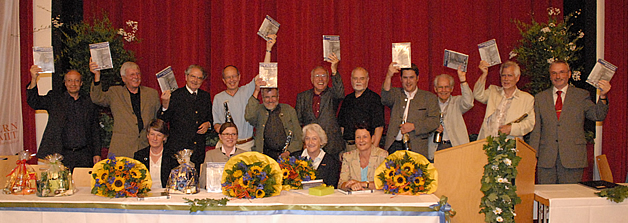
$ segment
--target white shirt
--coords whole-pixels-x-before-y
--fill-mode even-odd
[[[446,110],[448,106],[451,103],[449,103],[451,100],[451,95],[447,100],[447,101],[443,103],[440,99],[438,100],[441,113],[443,117],[442,117],[444,120],[444,116],[446,115]],[[450,141],[449,136],[447,132],[447,130],[442,122],[442,118],[441,120],[440,120],[443,127],[443,133],[442,140],[445,141]]]
[[[149,163],[149,171],[153,183],[151,189],[160,189],[162,188],[161,179],[161,170],[162,156],[161,156],[156,160],[155,160],[149,155],[150,158]]]
[[[564,105],[565,96],[567,92],[568,85],[566,85],[566,86],[562,88],[564,89],[558,89],[555,87],[553,87],[553,101],[555,105],[558,96],[557,93],[558,90],[562,91],[561,96],[561,98]]]
[[[407,97],[406,102],[403,118],[403,121],[406,121],[408,113],[410,101],[412,100],[418,91],[418,87],[417,86],[413,92],[410,92],[404,90],[405,93]],[[395,140],[399,141],[402,140],[403,135],[400,130]]]
[[[305,157],[312,159],[312,163],[314,169],[317,169],[326,153],[321,149],[320,150],[319,155],[315,158],[313,159],[310,157],[308,152],[305,148],[300,156]]]

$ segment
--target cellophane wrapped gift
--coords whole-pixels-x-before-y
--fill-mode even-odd
[[[44,160],[44,161],[48,166],[47,170],[40,173],[40,177],[37,183],[37,196],[42,197],[68,196],[74,194],[75,190],[72,179],[72,176],[68,168],[62,164],[63,156],[57,153],[49,155],[47,155]]]
[[[180,165],[177,167],[171,170],[166,188],[169,193],[176,193],[193,194],[198,193],[198,177],[197,172],[195,168],[194,163],[191,162],[190,158],[193,152],[193,150],[185,149],[180,151],[175,155]]]
[[[8,194],[21,195],[25,195],[32,194],[36,192],[36,180],[37,178],[35,170],[29,165],[28,166],[27,161],[31,158],[32,154],[27,151],[23,151],[18,153],[17,166],[7,175],[8,179],[2,192]]]

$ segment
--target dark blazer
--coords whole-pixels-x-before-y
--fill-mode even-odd
[[[595,121],[601,121],[605,119],[609,106],[599,102],[595,105],[591,100],[589,92],[572,86],[568,86],[565,96],[562,110],[559,121],[556,115],[553,94],[553,87],[536,95],[534,105],[536,120],[534,128],[531,134],[530,145],[537,150],[538,166],[544,168],[554,168],[557,156],[560,152],[561,161],[562,165],[567,168],[582,168],[587,167],[587,155],[585,134],[583,126],[585,118]]]
[[[166,111],[161,110],[157,117],[169,123],[170,129],[170,135],[165,146],[166,152],[170,156],[183,149],[191,149],[194,151],[191,159],[197,168],[203,163],[205,156],[206,133],[212,130],[209,129],[205,134],[197,134],[198,127],[205,122],[210,122],[210,128],[211,128],[213,120],[212,118],[211,97],[209,93],[198,88],[197,96],[193,96],[185,86],[172,92],[170,100],[169,107]]]
[[[332,83],[332,87],[325,90],[321,95],[320,110],[319,116],[318,118],[314,115],[312,105],[312,99],[315,91],[312,89],[307,90],[298,94],[295,108],[300,123],[304,126],[313,123],[319,124],[325,132],[328,138],[328,143],[324,150],[325,152],[337,155],[345,149],[345,144],[337,121],[336,114],[341,100],[344,99],[344,86],[340,74],[331,75]]]
[[[166,188],[167,183],[170,172],[178,163],[177,162],[173,157],[163,155],[166,153],[162,153],[161,172],[161,182],[162,188]],[[139,161],[146,166],[146,167],[150,172],[150,163],[149,165],[150,159],[150,146],[149,146],[134,153],[134,159]]]
[[[336,188],[339,180],[340,168],[340,162],[336,155],[332,155],[328,153],[326,153],[323,158],[316,171],[316,179],[323,179],[324,184],[329,186],[333,186]],[[292,153],[291,152],[291,156],[300,157],[303,151],[304,150],[300,150]]]
[[[136,151],[149,146],[146,132],[146,128],[138,132],[138,124],[137,119],[133,110],[129,90],[124,86],[111,86],[105,93],[102,89],[102,84],[95,85],[93,82],[91,86],[90,96],[93,103],[110,108],[114,119],[111,141],[109,150],[109,154],[114,154],[117,156],[131,157]],[[156,90],[145,86],[140,86],[140,101],[142,121],[144,127],[148,126],[152,120],[156,117],[157,113],[160,108],[160,96]]]
[[[259,103],[258,99],[252,96],[251,96],[246,107],[245,114],[245,120],[255,127],[255,146],[252,151],[264,153],[264,137],[265,126],[268,120],[269,112],[264,105]],[[280,103],[277,106],[281,108],[279,116],[283,126],[286,136],[288,135],[288,131],[293,131],[292,140],[287,150],[291,152],[296,151],[303,147],[302,136],[302,131],[295,109],[287,104]]]
[[[63,147],[62,138],[62,133],[66,123],[72,117],[66,117],[65,112],[68,106],[67,101],[63,98],[69,96],[66,91],[60,93],[51,90],[45,95],[39,96],[37,86],[32,89],[27,89],[27,102],[34,110],[44,110],[48,111],[49,116],[47,124],[37,153],[37,157],[43,159],[47,155],[57,153],[62,154]],[[88,123],[86,136],[89,149],[92,151],[92,156],[100,155],[101,148],[100,135],[98,123],[98,114],[97,107],[91,101],[89,97],[85,95],[80,95],[79,100],[85,111],[82,115],[87,116]]]
[[[428,143],[429,133],[435,130],[440,124],[440,109],[437,97],[432,93],[418,89],[413,100],[410,101],[407,118],[407,122],[415,124],[415,130],[409,133],[412,150],[427,157],[428,155]],[[407,99],[403,88],[398,88],[394,87],[387,91],[382,90],[381,99],[382,97],[382,104],[391,108],[390,118],[385,143],[384,150],[388,150],[395,140],[395,137],[398,135],[402,121]]]

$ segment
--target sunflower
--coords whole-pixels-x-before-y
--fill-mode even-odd
[[[254,166],[250,168],[250,169],[253,174],[254,175],[258,175],[262,172],[262,168],[258,166]]]
[[[406,178],[404,176],[400,175],[396,175],[393,179],[394,179],[395,186],[404,186],[402,185],[406,184]]]
[[[409,186],[403,186],[405,187],[401,187],[399,190],[399,193],[403,193],[411,191],[413,189]]]
[[[119,162],[116,162],[116,164],[114,168],[115,168],[115,170],[119,171],[123,171],[125,167],[125,162],[121,161],[117,161]]]
[[[395,170],[393,169],[389,169],[385,171],[385,174],[386,178],[390,178],[394,177],[395,173]]]
[[[287,179],[290,174],[290,171],[287,169],[282,169],[282,171],[283,179]]]
[[[242,178],[241,177],[238,181],[238,184],[241,185],[241,186],[246,188],[249,187],[249,186],[251,182],[250,180],[245,180]]]
[[[257,189],[256,193],[256,197],[259,198],[263,198],[265,196],[265,192],[261,189]]]
[[[115,177],[113,184],[111,184],[112,189],[115,191],[120,191],[124,190],[125,186],[125,179],[121,177]]]
[[[415,168],[414,164],[410,162],[406,162],[408,163],[404,163],[401,168],[404,172],[405,171],[409,173],[413,173],[414,172],[414,168]]]
[[[141,177],[142,175],[142,174],[139,169],[135,168],[131,170],[130,169],[130,174],[132,178],[136,178],[136,179]]]
[[[311,172],[310,174],[311,180],[315,180],[316,178],[316,173],[315,172]]]
[[[305,168],[307,168],[308,164],[306,161],[298,161],[298,166]]]
[[[241,170],[237,170],[233,172],[233,177],[237,178],[242,176],[242,174],[243,174]]]
[[[420,186],[425,184],[425,178],[423,177],[416,177],[413,182],[415,182],[413,183]]]
[[[109,173],[103,169],[99,170],[97,174],[96,179],[100,179],[100,181],[105,182],[107,181]]]
[[[234,197],[236,196],[236,194],[234,190],[232,189],[230,189],[228,190],[229,196]]]

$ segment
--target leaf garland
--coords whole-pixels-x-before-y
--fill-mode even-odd
[[[628,196],[628,186],[618,185],[616,187],[612,188],[604,189],[599,192],[594,193],[601,197],[607,197],[607,199],[611,201],[616,203],[620,203],[624,201]]]

